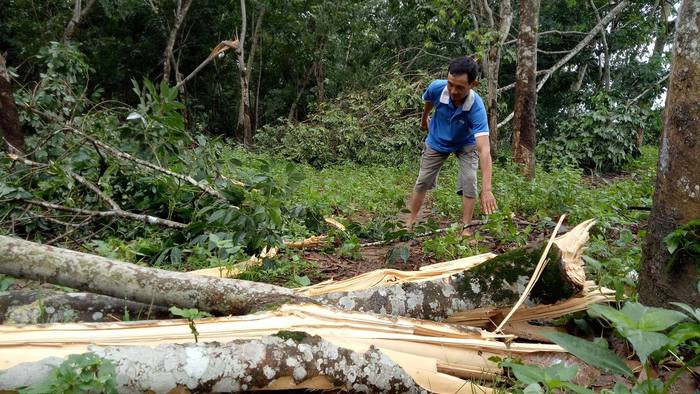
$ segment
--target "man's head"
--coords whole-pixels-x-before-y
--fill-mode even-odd
[[[472,88],[477,86],[477,77],[479,70],[478,64],[471,58],[466,56],[453,59],[448,66],[448,81],[447,88],[453,102],[455,101],[460,102],[467,96]]]

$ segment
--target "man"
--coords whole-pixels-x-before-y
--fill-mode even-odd
[[[492,162],[490,153],[488,121],[482,99],[473,89],[477,84],[478,64],[470,57],[459,57],[449,63],[447,80],[434,80],[423,93],[424,108],[421,120],[421,127],[428,132],[420,163],[420,169],[409,204],[410,214],[406,222],[408,229],[412,226],[422,205],[427,191],[435,187],[438,174],[446,159],[453,153],[458,157],[460,171],[457,186],[457,194],[462,196],[463,207],[462,220],[464,226],[470,225],[472,219],[477,191],[477,168],[480,164],[482,176],[481,208],[484,213],[491,214],[498,208],[491,187]],[[466,226],[462,233],[463,237],[471,235],[473,230]],[[433,107],[435,112],[431,120],[429,115]]]

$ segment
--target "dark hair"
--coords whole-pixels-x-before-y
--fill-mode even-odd
[[[470,57],[465,56],[463,57],[459,57],[452,60],[451,61],[448,67],[448,73],[455,75],[459,75],[468,74],[468,82],[470,83],[476,80],[479,73],[479,66],[475,60]]]

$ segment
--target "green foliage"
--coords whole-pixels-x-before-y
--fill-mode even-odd
[[[637,379],[631,390],[620,383],[616,384],[613,390],[604,390],[604,392],[617,394],[640,393],[659,394],[668,392],[672,384],[679,378],[682,371],[696,366],[700,359],[698,355],[700,332],[700,309],[696,309],[684,304],[673,303],[678,307],[684,310],[695,322],[683,322],[688,317],[677,311],[659,308],[653,308],[632,302],[627,302],[622,309],[618,310],[606,305],[595,305],[589,308],[589,315],[596,317],[602,317],[613,323],[616,332],[629,341],[647,370],[647,376],[649,376],[649,357],[653,354],[655,359],[661,361],[670,356],[682,365],[664,382],[655,378]],[[632,372],[622,359],[607,348],[607,342],[603,340],[592,343],[583,339],[563,333],[542,333],[548,338],[582,360],[609,373],[624,375],[634,379]],[[675,353],[683,348],[683,353],[694,355],[689,359],[682,359]]]
[[[108,360],[103,359],[92,353],[70,355],[62,363],[53,370],[47,380],[41,383],[19,390],[21,394],[88,393],[117,393],[116,382],[116,371],[114,365]]]
[[[426,239],[423,243],[423,251],[439,261],[447,261],[475,255],[486,252],[484,246],[479,246],[481,239],[478,235],[474,238],[461,236],[462,226],[458,224],[450,226],[452,227],[442,235]],[[476,239],[476,244],[473,240]]]
[[[607,348],[607,344],[602,344],[591,342],[581,338],[564,333],[553,332],[551,333],[542,333],[542,335],[582,360],[607,372],[629,376],[633,376],[632,372],[622,359]]]
[[[590,390],[572,383],[571,382],[575,377],[579,367],[575,365],[568,366],[563,363],[557,363],[545,368],[541,368],[533,365],[524,365],[511,360],[507,360],[501,364],[511,369],[515,376],[520,386],[525,386],[519,392],[527,394],[550,392],[558,390],[563,390],[572,392],[589,394],[594,392]]]
[[[626,302],[622,310],[617,310],[606,305],[594,305],[589,308],[589,314],[595,317],[603,317],[612,322],[615,327],[623,336],[629,340],[642,362],[646,362],[651,353],[671,343],[667,336],[658,332],[664,330],[684,320],[686,316],[680,312],[658,308],[649,307],[633,302]]]
[[[621,104],[607,92],[600,92],[591,99],[591,108],[582,110],[579,105],[569,110],[569,116],[558,124],[558,129],[554,137],[539,142],[537,148],[537,157],[551,168],[557,168],[562,165],[574,165],[586,169],[597,171],[616,171],[639,155],[639,151],[635,145],[638,132],[648,126],[650,113],[646,110],[636,106],[628,106]]]
[[[420,93],[426,83],[412,83],[394,70],[384,82],[365,92],[344,93],[331,103],[324,104],[305,123],[287,123],[277,126],[267,126],[257,133],[256,140],[260,147],[271,152],[277,152],[292,161],[310,164],[315,167],[326,167],[333,164],[349,163],[396,165],[416,156],[420,151],[421,140],[423,135],[418,126],[418,110],[421,104]]]
[[[299,255],[293,254],[282,256],[278,260],[264,259],[262,264],[248,269],[239,275],[239,279],[270,283],[283,284],[288,287],[296,288],[310,285],[311,282],[307,275],[302,275],[302,273],[308,273],[313,272],[316,268],[315,264],[303,259]]]
[[[213,316],[207,312],[199,310],[195,308],[186,308],[182,309],[174,306],[169,309],[172,314],[176,316],[180,316],[188,320],[189,329],[190,328],[196,342],[198,342],[198,332],[194,320]]]
[[[666,246],[668,251],[671,255],[667,264],[667,269],[671,269],[676,261],[683,259],[690,261],[700,261],[700,219],[694,219],[676,229],[665,237],[663,241]]]

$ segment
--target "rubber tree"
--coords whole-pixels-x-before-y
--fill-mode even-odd
[[[520,165],[520,172],[528,179],[534,178],[535,170],[536,120],[537,84],[536,76],[537,66],[537,35],[540,4],[539,0],[526,0],[520,3],[520,23],[518,39],[516,78],[515,111],[515,122],[513,130],[513,160]]]
[[[696,287],[698,279],[698,255],[681,251],[672,257],[663,239],[677,228],[686,224],[692,220],[700,218],[700,131],[700,36],[697,31],[700,18],[700,0],[684,0],[680,7],[676,24],[672,65],[666,102],[653,204],[648,223],[648,231],[643,248],[643,256],[639,287],[641,301],[651,305],[663,306],[674,300],[700,306],[700,295]]]

